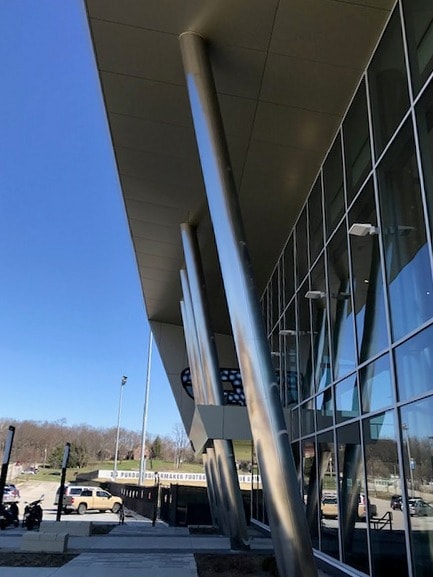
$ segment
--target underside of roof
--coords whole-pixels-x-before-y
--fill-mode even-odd
[[[259,293],[263,290],[278,256],[311,187],[396,0],[123,0],[86,0],[86,6],[119,176],[149,319],[156,322],[181,325],[179,302],[182,297],[179,275],[183,260],[179,225],[184,221],[197,225],[214,331],[228,335],[230,329],[195,140],[178,39],[181,33],[189,30],[200,33],[207,41],[254,273]]]

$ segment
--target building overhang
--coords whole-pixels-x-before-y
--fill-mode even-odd
[[[303,0],[299,3],[288,0],[125,0],[85,0],[96,60],[117,167],[148,318],[154,325],[181,326],[179,269],[184,265],[179,224],[187,222],[197,226],[214,332],[230,335],[230,326],[208,212],[183,71],[178,36],[185,31],[195,31],[207,40],[210,57],[245,228],[252,268],[259,294],[264,289],[275,262],[309,192],[396,0]],[[169,365],[173,350],[155,335],[163,363]],[[172,388],[182,386],[171,377]]]

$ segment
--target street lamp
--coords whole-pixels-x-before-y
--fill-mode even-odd
[[[120,394],[118,412],[117,433],[116,438],[115,455],[114,464],[114,468],[113,475],[115,481],[117,477],[117,471],[118,449],[119,441],[120,427],[120,423],[122,403],[123,388],[127,381],[127,377],[123,375],[121,381]]]

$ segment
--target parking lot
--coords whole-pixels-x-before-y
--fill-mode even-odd
[[[19,508],[21,521],[24,510],[25,504],[40,498],[43,498],[41,505],[43,510],[43,520],[55,521],[57,514],[57,507],[54,503],[55,495],[56,491],[60,483],[28,480],[22,483],[17,483],[20,493]],[[66,514],[62,513],[61,518],[69,521],[80,520],[78,521],[90,520],[94,522],[118,522],[118,515],[111,512],[100,513],[99,511],[89,511],[82,515],[78,515],[74,513]]]

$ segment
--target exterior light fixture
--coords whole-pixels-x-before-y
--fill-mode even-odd
[[[361,236],[359,237],[370,235],[376,235],[379,231],[378,227],[368,223],[355,223],[351,225],[349,230],[349,234],[355,236]]]
[[[299,332],[293,329],[284,329],[279,331],[279,335],[284,336],[296,336],[298,333]]]
[[[316,290],[310,290],[306,292],[305,297],[305,298],[313,300],[315,300],[323,298],[326,296],[326,293],[322,291]]]

